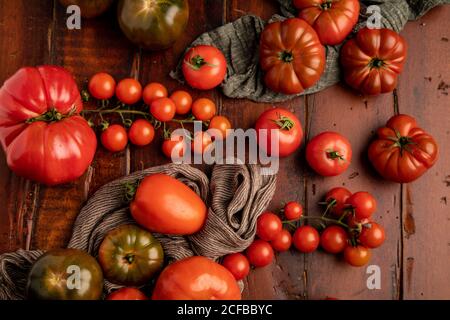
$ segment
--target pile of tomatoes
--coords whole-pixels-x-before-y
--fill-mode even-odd
[[[124,79],[117,83],[112,76],[106,73],[97,73],[89,80],[88,89],[90,95],[102,103],[102,107],[97,110],[86,110],[85,114],[97,113],[101,115],[106,113],[119,114],[123,123],[110,125],[107,121],[103,120],[101,124],[103,129],[101,136],[102,145],[111,152],[119,152],[125,149],[129,141],[136,146],[144,146],[150,144],[155,136],[155,130],[163,125],[163,132],[165,140],[162,146],[163,153],[170,158],[174,155],[182,157],[186,151],[186,145],[190,145],[192,150],[197,153],[204,153],[213,143],[214,139],[225,139],[232,126],[227,117],[218,115],[215,103],[207,98],[201,98],[193,101],[192,97],[187,91],[181,90],[174,91],[170,96],[165,86],[156,82],[149,83],[143,88],[139,81],[131,78]],[[197,132],[193,135],[188,136],[189,141],[185,141],[185,136],[172,139],[170,130],[166,127],[165,123],[181,124],[184,129],[184,124],[200,121],[210,131]],[[111,104],[113,96],[118,100],[118,105],[110,110],[105,108]],[[134,121],[124,116],[142,117]],[[175,119],[175,115],[188,116],[183,119]],[[216,135],[210,135],[212,129],[216,130]]]
[[[264,212],[258,217],[256,231],[257,239],[247,248],[245,255],[241,253],[230,254],[224,258],[222,264],[239,280],[247,276],[250,270],[250,266],[261,267],[269,265],[274,260],[274,251],[281,252],[289,250],[293,245],[298,252],[309,253],[316,251],[320,246],[325,252],[333,254],[343,254],[344,259],[349,265],[357,267],[366,265],[371,257],[371,250],[381,246],[385,240],[385,232],[383,227],[371,219],[376,209],[376,201],[370,193],[360,191],[353,194],[345,188],[337,187],[328,191],[325,198],[326,209],[321,216],[303,216],[303,207],[299,203],[294,201],[288,202],[280,212],[285,219],[272,212]],[[306,220],[319,221],[319,228],[315,227],[311,224],[305,224]]]

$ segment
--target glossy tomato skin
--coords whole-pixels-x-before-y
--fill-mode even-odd
[[[184,142],[184,138],[182,137],[172,137],[169,139],[165,139],[162,145],[162,151],[163,153],[168,159],[179,160],[183,157],[185,153],[188,149],[188,145]]]
[[[130,206],[131,213],[134,219],[143,227],[151,231],[165,234],[186,235],[193,234],[199,231],[204,224],[207,216],[207,209],[205,204],[199,196],[194,191],[184,184],[176,179],[165,174],[153,174],[143,179],[138,188],[135,197]]]
[[[178,90],[178,91],[173,92],[170,97],[170,98],[174,103],[176,107],[176,113],[180,115],[184,115],[190,112],[191,110],[193,100],[191,95],[187,92],[182,90]]]
[[[141,228],[134,225],[122,225],[112,230],[106,235],[99,248],[98,258],[103,270],[105,278],[114,283],[127,286],[139,286],[148,283],[153,276],[162,268],[164,260],[163,250],[159,241],[154,238],[151,233]]]
[[[344,212],[344,210],[346,206],[346,202],[348,199],[352,194],[348,189],[341,187],[337,187],[330,189],[327,193],[325,199],[325,201],[329,204],[333,201],[335,201],[335,203],[330,210],[330,211],[333,215],[337,217],[341,217]]]
[[[139,119],[134,121],[129,130],[128,135],[129,139],[131,143],[137,146],[145,146],[149,144],[153,141],[155,135],[155,131],[153,125],[148,121],[144,119]]]
[[[224,116],[214,116],[210,121],[208,128],[208,131],[212,129],[214,129],[218,130],[217,134],[214,138],[221,140],[224,140],[230,133],[231,132],[226,130],[231,130],[232,126],[228,118]]]
[[[54,66],[42,66],[34,68],[30,67],[22,68],[6,81],[0,90],[0,142],[6,155],[7,163],[10,169],[20,176],[48,185],[55,185],[74,181],[82,175],[92,162],[97,146],[97,137],[85,119],[78,115],[83,108],[79,91],[71,74],[63,68]],[[38,119],[44,117],[48,117],[48,121]]]
[[[126,148],[128,141],[128,136],[126,130],[123,126],[116,124],[110,126],[102,132],[101,137],[101,141],[104,148],[111,152],[118,152],[122,151]]]
[[[324,132],[312,138],[307,145],[306,152],[306,158],[309,165],[314,171],[323,176],[336,176],[341,174],[346,171],[351,162],[352,156],[352,151],[350,143],[345,137],[335,132]]]
[[[107,296],[106,300],[148,300],[148,296],[147,298],[144,293],[138,289],[130,287],[125,287],[120,289],[119,289],[111,293]]]
[[[292,238],[291,234],[288,230],[284,229],[274,237],[270,243],[272,245],[273,249],[279,252],[283,252],[289,250],[292,244]]]
[[[192,113],[197,120],[206,121],[210,120],[216,113],[216,107],[215,103],[211,100],[207,98],[202,98],[195,100],[192,106]]]
[[[400,183],[408,183],[417,179],[437,162],[439,154],[439,148],[437,143],[432,136],[419,127],[415,119],[407,115],[401,114],[393,117],[387,122],[386,126],[378,129],[377,133],[378,137],[369,147],[369,158],[372,164],[375,168],[385,179]]]
[[[298,228],[295,232],[293,236],[293,242],[295,247],[301,252],[305,253],[309,253],[314,251],[318,248],[320,241],[320,235],[316,229],[307,225],[305,225]]]
[[[371,252],[368,248],[361,245],[354,246],[348,245],[344,250],[344,259],[346,262],[352,266],[356,267],[360,267],[366,265],[370,260],[371,256]]]
[[[377,204],[375,199],[370,193],[361,191],[355,193],[347,199],[346,203],[352,210],[356,221],[361,221],[361,220],[370,218],[377,208]]]
[[[89,79],[88,87],[89,93],[95,98],[100,100],[104,100],[109,99],[113,97],[115,92],[116,83],[113,77],[106,73],[102,72],[96,74]]]
[[[185,54],[182,66],[182,72],[188,84],[195,89],[204,90],[209,90],[214,88],[221,84],[226,75],[227,69],[227,62],[222,52],[218,49],[212,46],[204,45],[200,45],[192,48]]]
[[[234,277],[226,268],[218,264],[207,258],[199,256],[195,256],[172,263],[164,269],[157,281],[151,300],[241,300],[241,295],[240,290]]]
[[[174,103],[171,99],[167,98],[160,98],[155,100],[151,103],[150,110],[151,114],[158,120],[162,122],[166,122],[171,120],[174,118],[176,111],[176,107]]]
[[[335,0],[331,1],[327,0],[294,0],[293,3],[296,8],[300,10],[298,17],[309,23],[317,33],[322,44],[327,45],[336,45],[342,42],[352,30],[358,20],[360,9],[360,5],[358,0]]]
[[[372,249],[380,246],[384,243],[385,239],[385,232],[383,227],[375,222],[371,221],[371,222],[366,224],[362,226],[360,235],[359,235],[358,239],[362,245]]]
[[[257,239],[248,247],[246,251],[246,255],[251,265],[258,267],[264,267],[268,265],[272,262],[274,258],[274,254],[272,246],[267,242],[263,240]]]
[[[36,300],[97,300],[101,298],[103,287],[103,278],[102,271],[96,260],[91,256],[85,252],[77,249],[55,249],[47,252],[38,259],[33,265],[29,273],[27,283],[27,295],[29,299]],[[72,288],[67,285],[70,280],[69,278],[75,274],[78,267],[80,279],[80,289]]]
[[[162,50],[171,47],[175,42],[183,33],[187,25],[189,18],[189,6],[187,0],[119,0],[117,15],[120,27],[127,38],[132,42],[148,50]]]
[[[116,89],[116,96],[119,100],[125,104],[131,105],[137,103],[142,97],[142,85],[135,79],[131,78],[127,78],[122,80],[117,84]]]
[[[234,253],[226,256],[223,260],[222,265],[226,268],[232,273],[236,280],[240,280],[244,278],[249,274],[250,270],[250,264],[246,256],[241,253]]]
[[[295,18],[291,18],[281,22],[274,22],[267,25],[261,35],[260,42],[260,65],[265,74],[264,80],[267,87],[273,91],[285,94],[298,94],[318,82],[325,68],[325,49],[320,42],[315,30],[303,20]]]
[[[255,125],[255,129],[258,135],[257,137],[259,146],[267,151],[268,155],[272,155],[275,156],[275,150],[272,150],[272,138],[271,131],[275,129],[278,134],[278,154],[280,157],[284,157],[288,156],[297,150],[301,144],[303,136],[303,132],[301,124],[297,116],[288,110],[281,108],[273,108],[265,111],[260,115]],[[290,126],[283,128],[281,123],[290,123]],[[275,146],[277,142],[273,142]]]
[[[299,219],[302,215],[303,213],[303,209],[302,205],[297,202],[293,201],[291,201],[286,204],[283,209],[284,211],[284,216],[289,220],[295,220]]]
[[[213,142],[209,133],[204,131],[200,131],[195,133],[193,139],[191,143],[191,149],[194,153],[198,154],[202,154],[206,152],[206,151],[210,151],[213,146]]]
[[[271,241],[281,232],[282,228],[282,224],[281,220],[278,216],[273,213],[269,212],[264,212],[259,216],[257,220],[257,224],[256,233],[259,238],[266,241]]]
[[[348,243],[348,237],[347,233],[344,228],[334,225],[326,228],[322,233],[320,238],[320,242],[321,246],[325,251],[329,253],[336,254],[341,252],[347,247]]]
[[[402,72],[406,60],[407,50],[407,45],[405,40],[397,33],[389,29],[373,29],[363,28],[358,33],[355,38],[351,39],[345,43],[341,50],[340,60],[343,67],[344,79],[348,85],[366,95],[376,95],[384,93],[391,92],[396,88],[398,75]]]
[[[165,86],[161,84],[156,82],[153,82],[146,85],[143,91],[143,97],[144,103],[145,103],[150,106],[152,102],[160,98],[165,98],[168,96],[168,92]]]
[[[71,5],[75,5],[80,6],[81,16],[85,18],[93,18],[98,16],[102,14],[110,7],[114,0],[58,0],[63,6],[67,7]]]

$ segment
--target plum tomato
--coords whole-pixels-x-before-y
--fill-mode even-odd
[[[316,229],[308,225],[304,225],[299,227],[295,232],[293,236],[293,243],[296,248],[301,252],[305,253],[309,253],[314,251],[318,248],[320,240],[320,235]]]
[[[222,264],[225,268],[226,268],[232,273],[236,280],[240,280],[244,278],[249,274],[250,268],[250,264],[247,258],[244,254],[240,253],[234,253],[228,255],[223,259]]]
[[[263,240],[257,239],[248,247],[246,251],[246,255],[251,265],[255,267],[263,267],[269,265],[273,261],[274,257],[274,253],[272,247],[268,242]]]
[[[282,222],[280,218],[275,214],[271,212],[264,212],[259,216],[257,220],[257,224],[256,233],[259,238],[266,241],[270,241],[274,239],[282,230]]]

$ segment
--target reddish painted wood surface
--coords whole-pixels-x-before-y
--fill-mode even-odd
[[[449,221],[450,151],[445,147],[450,137],[449,96],[442,83],[450,83],[450,6],[435,9],[419,21],[409,23],[402,33],[410,47],[407,67],[401,77],[397,93],[373,98],[359,97],[340,84],[319,93],[280,104],[296,113],[304,125],[306,140],[325,130],[339,131],[348,137],[353,146],[354,160],[348,171],[341,177],[324,179],[311,172],[304,161],[304,147],[291,157],[282,160],[278,180],[278,188],[270,209],[278,210],[283,202],[297,200],[304,204],[307,215],[319,215],[321,209],[317,204],[329,188],[343,184],[352,191],[370,191],[376,196],[380,207],[374,218],[386,227],[387,240],[383,247],[374,251],[371,263],[381,267],[381,290],[368,290],[366,268],[350,268],[338,258],[319,252],[307,255],[292,251],[278,255],[273,265],[253,271],[246,280],[245,299],[321,299],[330,296],[346,299],[450,299],[450,248]],[[278,11],[275,1],[190,0],[192,14],[187,31],[172,49],[157,53],[144,52],[132,46],[120,32],[112,10],[103,16],[92,20],[83,20],[81,31],[68,31],[65,25],[65,11],[55,0],[0,1],[0,84],[22,66],[50,63],[64,66],[73,72],[80,85],[93,73],[103,70],[112,74],[118,79],[130,76],[137,78],[143,83],[154,81],[164,82],[170,90],[183,87],[168,76],[188,44],[203,32],[250,13],[267,19]],[[65,246],[69,238],[73,222],[87,197],[105,183],[130,172],[167,162],[160,153],[160,137],[147,148],[130,147],[120,154],[110,154],[99,148],[95,161],[87,173],[76,182],[64,186],[49,188],[18,178],[7,169],[3,152],[0,157],[0,253],[22,248],[33,249],[47,249]],[[367,146],[377,128],[396,112],[394,98],[398,99],[399,111],[416,116],[422,126],[434,134],[442,147],[440,159],[436,166],[421,179],[409,185],[392,184],[381,179],[371,168],[366,155]],[[201,92],[190,90],[194,97],[205,96],[215,100],[221,114],[227,115],[236,127],[247,128],[252,127],[258,115],[271,105],[225,98],[219,91]]]

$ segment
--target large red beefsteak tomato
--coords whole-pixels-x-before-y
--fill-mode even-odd
[[[415,180],[427,171],[438,160],[438,146],[434,138],[419,127],[415,119],[410,116],[401,114],[393,117],[388,121],[385,127],[379,128],[377,132],[378,136],[376,140],[372,142],[369,148],[369,158],[375,168],[385,179],[400,183],[407,183]]]
[[[305,20],[314,28],[318,35],[322,44],[327,45],[336,45],[342,42],[351,31],[353,27],[357,22],[359,17],[360,5],[358,0],[294,0],[294,6],[300,10],[298,17]]]
[[[261,67],[265,73],[265,83],[272,91],[287,94],[297,94],[312,86],[320,79],[325,67],[325,50],[313,28],[303,20],[296,18],[292,18],[281,22],[274,22],[267,25],[261,35],[260,42],[260,63]]]
[[[407,46],[406,42],[400,35],[393,31],[388,29],[373,29],[363,28],[357,34],[355,38],[346,42],[342,48],[340,57],[343,68],[345,81],[350,86],[364,94],[373,95],[390,92],[396,88],[398,75],[402,72],[407,53]]]
[[[153,300],[241,300],[241,292],[233,275],[223,266],[207,258],[200,256],[189,257],[171,264],[165,268],[158,279],[152,295]]]
[[[30,67],[23,68],[6,81],[0,90],[0,141],[7,157],[7,162],[10,169],[20,176],[49,185],[54,185],[73,181],[82,175],[93,160],[97,144],[96,136],[85,119],[79,115],[83,107],[77,86],[71,74],[63,68],[54,66],[41,66],[36,68]]]

